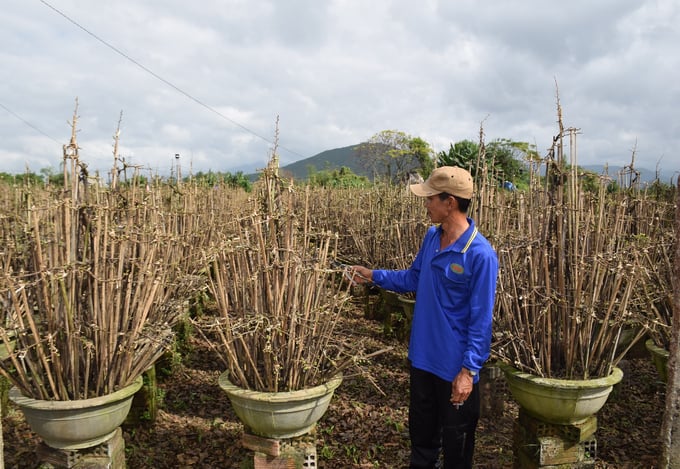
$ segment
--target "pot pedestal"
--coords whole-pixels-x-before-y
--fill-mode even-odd
[[[577,468],[594,467],[597,447],[595,436],[597,428],[597,418],[593,416],[589,417],[583,422],[575,424],[552,424],[541,421],[520,408],[518,417],[515,421],[513,431],[514,469],[554,468],[561,467]]]
[[[42,465],[49,465],[49,467],[68,469],[86,468],[91,469],[126,469],[125,452],[125,445],[121,430],[119,427],[108,440],[94,447],[77,450],[64,450],[51,447],[46,444],[41,442],[37,448],[36,453]]]
[[[253,452],[253,467],[254,469],[317,468],[317,457],[315,431],[314,430],[304,435],[298,437],[285,439],[273,439],[247,433],[244,433],[242,439],[242,445]]]

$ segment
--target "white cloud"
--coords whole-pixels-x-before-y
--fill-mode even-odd
[[[675,150],[680,143],[675,107],[680,100],[680,60],[675,50],[680,40],[680,8],[674,0],[605,0],[598,2],[576,0],[564,6],[538,0],[478,3],[474,1],[338,0],[331,1],[207,0],[197,3],[176,0],[120,1],[100,4],[78,0],[47,1],[92,34],[87,33],[42,3],[12,0],[0,16],[1,103],[40,131],[0,108],[0,171],[22,172],[27,161],[34,170],[61,162],[61,142],[67,143],[75,99],[79,98],[79,142],[90,165],[106,172],[112,163],[113,136],[122,110],[121,146],[129,160],[161,172],[171,170],[175,153],[195,171],[250,171],[264,165],[271,149],[276,116],[280,116],[280,155],[284,164],[330,149],[359,143],[382,129],[397,129],[428,140],[438,151],[461,139],[477,139],[482,120],[487,139],[508,138],[535,143],[541,151],[548,147],[556,130],[555,81],[558,85],[566,125],[580,128],[579,144],[580,162],[627,163],[637,140],[637,165],[653,169],[659,160],[671,171],[680,166]]]

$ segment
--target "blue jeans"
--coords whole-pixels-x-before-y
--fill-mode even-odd
[[[409,429],[411,444],[410,469],[429,469],[438,467],[440,453],[443,453],[444,469],[472,469],[475,438],[475,433],[480,413],[480,399],[478,382],[473,387],[472,393],[463,405],[457,408],[450,402],[452,384],[431,373],[411,367],[410,383]]]

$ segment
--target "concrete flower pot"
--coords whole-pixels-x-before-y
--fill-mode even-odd
[[[335,390],[342,383],[342,375],[337,375],[325,384],[310,388],[296,391],[271,393],[248,390],[234,385],[229,379],[228,371],[219,376],[219,385],[226,393],[236,414],[251,433],[264,437],[278,439],[291,438],[305,434],[311,430],[326,411]]]
[[[581,423],[597,413],[604,405],[614,385],[621,381],[623,373],[619,368],[615,368],[608,377],[585,380],[572,380],[544,378],[520,371],[506,363],[497,363],[505,375],[508,388],[514,398],[527,413],[544,422],[556,424],[576,424]]]
[[[67,450],[75,450],[96,446],[110,439],[125,419],[129,411],[135,393],[141,388],[143,381],[141,375],[133,384],[107,395],[88,399],[65,401],[52,401],[35,399],[22,395],[18,388],[14,387],[10,390],[10,399],[19,407],[31,429],[50,447]]]
[[[394,328],[395,334],[400,341],[408,343],[410,336],[411,327],[414,311],[415,299],[404,295],[398,295],[398,300],[402,308],[403,316],[399,322]]]

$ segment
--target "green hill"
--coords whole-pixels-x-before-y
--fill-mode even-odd
[[[360,144],[348,146],[324,151],[314,156],[294,162],[285,166],[281,167],[282,173],[288,176],[292,176],[298,180],[304,180],[308,178],[310,173],[310,168],[319,171],[338,169],[342,167],[347,167],[354,173],[361,176],[365,176],[372,180],[372,175],[359,165],[355,150]],[[677,180],[678,172],[671,172],[667,171],[656,174],[643,168],[639,168],[641,179],[644,182],[650,182],[659,177],[661,182],[673,184]],[[604,165],[587,165],[582,168],[601,174],[604,172]],[[611,166],[608,169],[608,174],[614,177],[623,168]],[[253,181],[257,180],[260,174],[255,174],[247,175]]]
[[[291,163],[280,168],[283,175],[299,180],[304,180],[308,179],[310,172],[310,168],[317,172],[327,170],[339,169],[343,166],[349,168],[354,174],[368,176],[365,170],[358,164],[358,160],[355,156],[355,149],[359,144],[356,145],[348,146],[324,151],[314,156],[310,157]],[[259,177],[259,173],[253,173],[246,176],[252,181],[256,181]]]
[[[355,149],[359,144],[324,151],[316,155],[281,167],[284,174],[290,174],[296,179],[308,179],[310,172],[310,168],[317,171],[338,169],[344,166],[348,168],[354,173],[360,175],[366,175],[364,170],[358,165],[358,160],[355,156]]]

